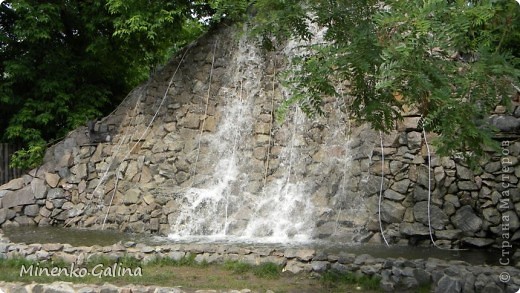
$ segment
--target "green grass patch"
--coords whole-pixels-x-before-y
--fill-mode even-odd
[[[253,267],[252,271],[255,276],[262,278],[270,279],[274,279],[279,278],[282,271],[282,270],[281,266],[271,262],[266,262],[254,267]]]
[[[229,261],[229,260],[224,262],[223,267],[227,270],[231,271],[235,274],[243,274],[251,271],[252,270],[252,266],[249,264],[243,262],[237,261]]]
[[[322,275],[322,282],[329,286],[333,286],[339,284],[347,284],[359,286],[363,289],[374,290],[379,290],[381,281],[379,277],[362,275],[355,274],[351,272],[342,272],[335,270],[329,270]]]

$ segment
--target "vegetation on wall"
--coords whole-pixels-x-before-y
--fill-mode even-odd
[[[3,140],[22,143],[27,147],[14,158],[15,165],[26,168],[38,165],[47,144],[90,119],[109,113],[135,85],[149,76],[150,70],[164,62],[174,52],[201,34],[209,25],[225,20],[250,23],[253,32],[267,49],[277,48],[278,43],[291,37],[306,40],[316,39],[310,27],[315,26],[325,29],[324,39],[307,46],[303,53],[293,59],[296,66],[287,75],[286,81],[293,95],[279,107],[278,115],[281,119],[293,104],[298,104],[309,116],[322,114],[323,96],[336,96],[357,121],[370,123],[376,130],[389,131],[400,118],[402,108],[419,109],[425,131],[438,133],[437,149],[443,156],[464,150],[466,155],[481,156],[486,145],[492,144],[487,115],[498,103],[507,105],[514,85],[519,86],[520,6],[513,0],[485,0],[479,1],[439,0],[390,1],[360,0],[316,0],[311,1],[277,0],[147,1],[127,0],[81,1],[60,0],[54,1],[14,0],[0,3],[0,132]]]

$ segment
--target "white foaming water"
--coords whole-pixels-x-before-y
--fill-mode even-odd
[[[262,184],[263,180],[258,174],[263,174],[264,166],[254,162],[252,156],[254,142],[252,126],[257,118],[253,115],[254,98],[260,94],[261,78],[264,73],[264,62],[254,47],[246,43],[244,38],[240,42],[235,64],[233,80],[235,89],[221,89],[221,94],[224,98],[222,114],[217,133],[204,135],[203,141],[209,146],[209,150],[201,154],[200,165],[210,164],[214,166],[213,171],[201,186],[191,187],[178,199],[179,210],[169,236],[171,240],[185,242],[210,242],[219,241],[249,243],[299,243],[309,241],[314,227],[314,209],[309,190],[303,180],[297,180],[293,170],[295,163],[302,159],[297,144],[297,131],[304,122],[304,115],[298,111],[294,114],[293,124],[288,127],[292,131],[279,156],[280,163],[278,169],[281,176],[270,178],[264,186],[255,187]],[[257,172],[253,179],[252,172]]]

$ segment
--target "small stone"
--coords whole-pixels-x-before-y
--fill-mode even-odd
[[[391,189],[389,189],[384,192],[384,197],[395,201],[399,201],[403,200],[406,196],[395,191]]]
[[[407,144],[408,148],[412,150],[415,149],[420,148],[422,143],[422,136],[420,132],[413,132],[415,131],[407,133]]]
[[[42,249],[48,251],[57,251],[61,250],[64,246],[63,244],[57,243],[45,243],[43,244],[42,245]]]
[[[399,230],[401,234],[408,236],[420,235],[423,236],[429,235],[429,228],[420,223],[415,222],[413,223],[401,223],[399,227]]]
[[[313,249],[287,249],[284,254],[286,258],[296,258],[302,261],[308,261],[312,259],[316,254],[316,251]]]
[[[61,199],[65,198],[65,194],[63,189],[59,188],[54,188],[50,190],[49,189],[47,196],[47,198],[48,200]]]
[[[46,197],[47,193],[47,187],[44,180],[38,178],[34,178],[31,182],[31,189],[36,199],[42,199]]]
[[[462,235],[462,230],[455,229],[453,230],[441,230],[435,231],[435,236],[439,239],[455,240],[460,238],[459,237]]]
[[[40,209],[39,205],[33,204],[35,205],[28,205],[24,207],[24,215],[31,217],[34,217],[38,215],[40,210]]]
[[[459,181],[457,184],[457,185],[460,190],[467,191],[475,191],[479,190],[479,188],[475,182],[469,181]]]
[[[397,191],[397,192],[402,194],[406,194],[411,183],[412,182],[408,179],[405,179],[398,181],[393,184],[392,183],[391,189]],[[392,167],[390,164],[390,169],[392,169]]]
[[[452,293],[461,292],[462,290],[462,283],[461,279],[457,277],[453,277],[446,275],[444,275],[438,282],[434,292],[437,293],[444,293],[448,292]]]
[[[481,238],[467,237],[462,239],[463,242],[477,247],[484,247],[489,246],[495,242],[493,239]]]
[[[16,178],[1,186],[0,185],[0,190],[16,190],[21,189],[24,185],[24,179],[22,178]]]
[[[45,173],[45,180],[49,186],[53,187],[51,188],[56,188],[58,185],[60,179],[59,175],[52,173]]]
[[[311,264],[312,270],[319,273],[322,272],[324,272],[329,268],[330,264],[328,261],[312,261]]]
[[[456,165],[457,177],[463,180],[472,180],[474,179],[474,175],[472,171],[470,169],[460,165]]]
[[[125,193],[123,201],[126,205],[136,204],[139,200],[139,199],[141,192],[139,189],[130,189]]]

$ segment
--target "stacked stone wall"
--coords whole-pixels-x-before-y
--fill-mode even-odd
[[[390,243],[431,245],[429,226],[437,245],[445,247],[478,246],[501,246],[504,241],[517,242],[520,237],[520,195],[518,187],[520,143],[514,135],[504,138],[502,152],[490,154],[490,158],[482,161],[480,171],[473,172],[456,158],[439,158],[433,152],[429,169],[427,151],[422,132],[418,128],[419,117],[410,112],[393,132],[383,136],[383,150],[380,146],[380,136],[365,125],[351,125],[346,112],[337,99],[325,98],[326,117],[307,119],[296,110],[281,124],[274,122],[274,110],[287,96],[287,92],[276,79],[276,74],[287,68],[289,51],[264,52],[234,28],[222,26],[214,30],[181,53],[146,83],[135,89],[113,114],[98,122],[95,129],[111,132],[111,142],[90,143],[87,127],[79,128],[47,151],[44,165],[0,187],[0,226],[27,225],[54,225],[100,229],[116,229],[129,232],[169,234],[181,211],[186,190],[192,187],[209,187],[216,174],[226,172],[217,165],[222,150],[216,152],[212,144],[216,135],[222,141],[242,137],[236,148],[241,166],[238,177],[247,179],[247,185],[234,186],[239,196],[257,196],[270,184],[283,179],[296,184],[305,183],[304,193],[313,201],[313,238],[345,242],[364,242],[383,243],[378,220],[381,173],[384,173],[381,215],[385,237]],[[222,134],[223,124],[232,106],[237,104],[242,105],[243,115],[251,118],[243,130]],[[497,123],[505,119],[508,133],[518,133],[519,116],[499,114],[491,119]],[[236,218],[245,219],[250,210],[236,210]],[[241,229],[243,221],[230,228]],[[385,158],[383,166],[381,152]]]

